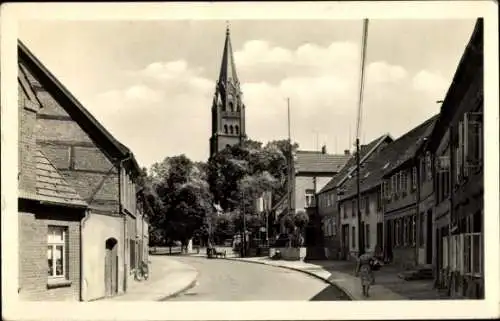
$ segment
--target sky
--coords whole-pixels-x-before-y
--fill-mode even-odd
[[[206,161],[208,157],[211,120],[211,104],[220,67],[225,36],[226,21],[218,20],[99,21],[25,20],[19,24],[19,37],[40,60],[59,80],[115,137],[132,150],[141,166],[149,166],[169,156],[184,154],[195,161]],[[292,140],[297,141],[301,149],[315,150],[326,144],[328,153],[339,153],[354,148],[359,89],[362,25],[362,20],[230,20],[231,39],[246,110],[246,130],[249,138],[264,142],[287,137],[287,98],[290,98]],[[444,98],[473,29],[475,20],[369,20],[366,57],[366,76],[360,136],[361,143],[366,143],[385,133],[390,133],[395,139],[440,111],[438,101]]]

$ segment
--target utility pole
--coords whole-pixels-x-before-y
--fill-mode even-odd
[[[356,136],[356,152],[357,174],[356,182],[357,188],[357,211],[358,233],[358,255],[364,254],[365,247],[364,244],[364,227],[362,224],[361,212],[360,207],[360,199],[361,195],[360,186],[360,136],[362,113],[363,96],[364,86],[365,71],[366,49],[367,38],[368,24],[368,19],[363,19],[363,33],[361,51],[361,64],[360,87],[358,104]]]
[[[291,186],[292,180],[292,159],[293,161],[292,152],[291,136],[290,121],[290,100],[291,99],[287,98],[287,115],[288,123],[287,121],[288,131],[288,153],[287,157],[288,163],[288,182],[287,186],[288,190],[288,214],[290,214],[292,207],[292,190]]]

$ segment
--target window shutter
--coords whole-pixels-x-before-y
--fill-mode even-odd
[[[462,156],[463,162],[462,160],[463,168],[463,174],[465,177],[468,176],[468,157],[469,147],[471,142],[469,140],[469,134],[470,130],[469,125],[469,120],[468,113],[464,114],[462,132],[463,145]]]
[[[464,143],[463,136],[463,122],[459,122],[458,131],[458,141],[456,153],[456,170],[457,182],[458,184],[461,180],[462,173],[463,147]]]

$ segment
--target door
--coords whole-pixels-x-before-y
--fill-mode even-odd
[[[341,251],[342,255],[341,259],[347,259],[347,255],[349,252],[349,225],[346,224],[342,226],[342,243],[341,247],[342,247]]]
[[[426,240],[426,263],[428,264],[432,264],[433,241],[433,220],[432,209],[427,212]]]
[[[376,250],[381,251],[382,251],[383,243],[383,224],[384,223],[380,222],[378,223],[377,224],[377,231],[376,240],[377,238]]]
[[[118,263],[117,246],[117,242],[115,238],[110,238],[106,241],[105,248],[105,259],[104,261],[105,265],[104,269],[105,273],[104,272],[105,281],[104,279],[105,289],[105,296],[111,296],[115,295],[118,291]]]
[[[385,233],[386,241],[386,247],[385,251],[386,255],[386,259],[390,261],[392,260],[392,249],[394,240],[393,239],[393,220],[387,220],[386,223],[386,235]]]

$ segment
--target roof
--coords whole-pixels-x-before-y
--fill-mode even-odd
[[[348,161],[338,174],[334,177],[321,189],[319,193],[322,193],[338,187],[345,182],[349,175],[356,170],[356,158],[353,154]],[[388,141],[389,143],[393,141],[392,137],[388,134],[385,134],[368,143],[370,144],[360,146],[360,163],[363,164],[376,150],[384,141]]]
[[[221,67],[219,78],[219,83],[223,83],[225,84],[229,81],[233,81],[236,85],[238,82],[238,78],[236,73],[235,60],[234,60],[229,27],[226,30],[226,35],[223,54],[222,58]]]
[[[36,194],[31,193],[24,191],[20,191],[19,197],[45,202],[82,207],[87,207],[87,204],[76,191],[57,170],[56,168],[40,150],[35,150],[35,161],[36,167],[35,171],[36,179]]]
[[[419,146],[423,143],[430,133],[434,125],[438,115],[435,115],[403,135],[399,138],[386,146],[374,157],[370,159],[361,167],[360,180],[360,186],[361,192],[367,191],[379,185],[382,181],[383,177],[395,171],[403,164],[414,157]],[[346,199],[353,196],[357,193],[356,178],[356,172],[353,177],[347,181],[343,187],[344,193],[340,199]]]
[[[138,164],[135,158],[129,149],[110,134],[92,115],[56,78],[34,55],[21,41],[18,41],[18,52],[19,62],[23,64],[36,79],[30,76],[33,85],[39,88],[41,82],[45,88],[53,94],[52,96],[64,109],[82,128],[94,141],[99,142],[106,152],[109,157],[124,160],[130,157],[132,169],[139,173],[140,169]]]
[[[328,154],[316,151],[296,151],[295,170],[296,173],[312,172],[317,173],[335,173],[339,172],[349,159],[350,155],[340,155]]]
[[[457,99],[460,99],[465,93],[463,86],[467,86],[471,81],[471,74],[483,72],[484,55],[483,54],[483,39],[484,35],[483,18],[478,18],[471,36],[458,65],[451,84],[447,92],[444,100],[441,106],[440,115],[436,122],[436,125],[429,138],[429,148],[434,151],[438,144],[438,137],[442,137],[445,131],[448,127],[446,124],[449,120],[454,115],[457,110]]]

